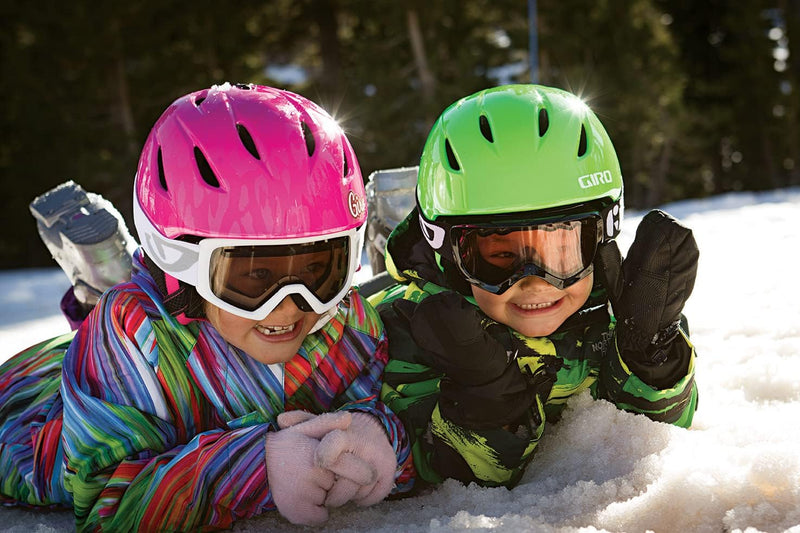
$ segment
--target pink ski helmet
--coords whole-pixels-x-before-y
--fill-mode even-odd
[[[311,240],[360,228],[359,237],[351,253],[360,258],[366,214],[366,199],[360,167],[349,141],[336,121],[316,104],[297,94],[265,86],[224,84],[189,94],[178,99],[161,115],[148,136],[139,161],[134,188],[134,222],[146,255],[166,276],[166,297],[180,289],[174,278],[195,286],[191,254],[180,257],[186,241],[196,243],[204,239]],[[355,270],[361,261],[351,261],[351,270]]]

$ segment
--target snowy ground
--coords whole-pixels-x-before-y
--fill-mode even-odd
[[[563,420],[545,435],[538,454],[519,486],[512,490],[465,487],[451,481],[429,493],[364,509],[349,507],[334,511],[325,530],[357,532],[541,531],[545,532],[742,531],[800,531],[800,282],[793,270],[800,241],[800,188],[761,194],[732,194],[706,200],[675,203],[664,208],[693,228],[702,253],[696,289],[686,308],[698,354],[697,380],[701,399],[692,429],[686,431],[616,410],[609,404],[583,396],[573,399]],[[68,282],[58,269],[0,272],[0,361],[28,345],[68,329],[57,310],[58,301]],[[69,514],[0,509],[0,530],[25,533],[73,530]],[[234,531],[299,531],[273,513],[236,524]],[[630,243],[641,213],[629,213],[623,224],[622,248]]]

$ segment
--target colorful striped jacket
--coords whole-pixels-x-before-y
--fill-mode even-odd
[[[284,386],[267,365],[261,364],[227,343],[205,320],[182,326],[164,310],[154,282],[145,269],[138,269],[131,282],[108,291],[74,336],[70,334],[36,345],[12,358],[0,368],[0,497],[5,502],[73,507],[78,531],[179,531],[230,527],[233,521],[275,509],[266,473],[264,441],[268,431],[277,429],[276,416],[284,410],[302,409],[317,413],[334,410],[367,411],[381,420],[398,457],[397,492],[410,483],[413,472],[409,443],[399,419],[378,400],[382,371],[387,360],[385,336],[378,314],[357,292],[351,292],[329,323],[306,339],[295,357],[284,365]]]

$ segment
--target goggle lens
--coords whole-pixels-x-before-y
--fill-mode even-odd
[[[320,302],[327,303],[340,293],[347,281],[349,270],[350,239],[344,236],[323,241],[296,244],[220,247],[211,252],[209,275],[209,285],[213,294],[222,300],[245,311],[254,311],[268,301],[278,290],[287,285],[297,284],[305,286]]]
[[[502,226],[456,226],[452,229],[451,236],[459,266],[470,281],[491,292],[502,293],[521,278],[532,275],[539,277],[562,289],[573,284],[589,274],[598,242],[602,238],[599,217],[592,217],[542,224]]]

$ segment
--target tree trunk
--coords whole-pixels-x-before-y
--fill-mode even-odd
[[[338,32],[337,7],[334,0],[315,0],[311,6],[311,16],[319,31],[319,46],[322,68],[320,79],[320,85],[324,93],[328,95],[340,94],[342,90],[341,83],[341,56]]]
[[[126,148],[130,157],[136,158],[138,150],[136,139],[136,130],[131,105],[127,78],[125,70],[125,59],[123,51],[123,45],[118,22],[113,21],[114,31],[114,83],[117,95],[116,112],[111,114],[119,117],[120,123],[126,139]]]
[[[763,126],[761,130],[762,164],[763,173],[764,172],[768,173],[769,187],[767,188],[779,188],[785,185],[778,171],[778,167],[775,163],[775,156],[772,141]]]
[[[666,180],[670,167],[673,144],[672,138],[668,138],[664,141],[659,159],[652,176],[651,185],[648,192],[647,203],[648,206],[657,206],[664,202],[664,195]]]
[[[416,10],[412,9],[407,9],[407,24],[411,46],[417,72],[419,76],[423,101],[428,109],[433,102],[435,91],[435,79],[429,68],[425,51],[424,42]]]

